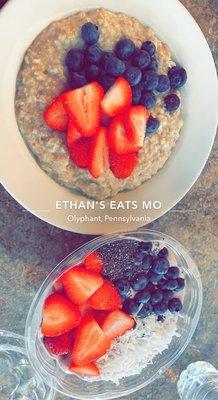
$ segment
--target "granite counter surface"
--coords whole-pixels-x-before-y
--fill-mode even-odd
[[[216,141],[209,159],[200,177],[185,198],[169,212],[158,220],[148,226],[149,227],[166,233],[176,238],[187,248],[199,267],[202,279],[204,295],[203,306],[199,324],[193,338],[186,351],[173,366],[155,383],[136,393],[124,398],[126,400],[177,400],[178,396],[175,384],[181,371],[186,368],[189,363],[199,360],[206,360],[214,364],[218,361],[215,358],[218,340],[217,330],[218,326],[218,318],[217,314],[218,304],[217,286],[218,282],[217,265],[217,254],[218,242],[216,234],[216,185],[217,163],[217,143]],[[34,295],[44,279],[57,262],[80,245],[91,239],[89,236],[73,234],[48,225],[35,217],[20,206],[2,187],[0,195],[0,328],[23,334],[27,313]],[[182,0],[182,2],[192,14],[204,32],[214,56],[216,62],[218,61],[217,24],[218,4],[217,0]],[[64,400],[63,396],[57,395],[57,400]]]

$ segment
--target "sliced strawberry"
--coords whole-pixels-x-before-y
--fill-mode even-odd
[[[71,160],[79,167],[82,168],[86,168],[88,167],[88,163],[89,157],[90,147],[91,143],[90,138],[81,137],[73,143],[72,143],[70,148],[69,146],[69,152]]]
[[[42,335],[51,337],[61,335],[71,330],[80,323],[81,319],[81,315],[79,310],[77,306],[73,304],[67,299],[57,293],[49,295],[44,304],[42,324],[41,329]]]
[[[135,144],[134,142],[130,140],[128,136],[124,125],[124,121],[122,116],[117,116],[119,117],[114,118],[110,124],[108,131],[108,143],[110,148],[114,151],[119,154],[123,154],[132,153],[138,151],[140,148],[140,146]]]
[[[72,354],[72,358],[75,364],[81,366],[86,365],[94,361],[104,355],[107,351],[110,346],[110,342],[98,324],[95,320],[92,315],[89,315],[84,317],[77,330],[74,344]]]
[[[104,90],[97,82],[93,82],[80,88],[67,92],[62,95],[63,97],[64,105],[67,112],[74,122],[76,127],[83,136],[90,136],[94,135],[97,129],[100,124],[100,104],[102,99],[104,95]]]
[[[66,132],[67,131],[68,121],[68,115],[64,107],[62,95],[57,98],[54,99],[52,103],[48,106],[44,113],[44,119],[47,124],[51,129],[62,132]]]
[[[115,116],[119,114],[127,108],[131,106],[132,100],[132,92],[131,87],[126,79],[122,78],[124,77],[119,77],[114,83],[111,87],[106,93],[101,103],[102,110],[103,114],[110,117]]]
[[[138,160],[138,156],[137,153],[123,154],[118,154],[112,150],[109,152],[109,156],[110,168],[114,175],[116,177],[120,179],[125,179],[129,177],[132,173],[137,164]]]
[[[89,304],[85,302],[85,303],[80,304],[79,307],[80,312],[83,318],[86,315],[91,313],[92,311],[92,309]]]
[[[68,123],[67,134],[67,145],[68,149],[71,149],[72,145],[82,136],[75,126],[73,120],[70,119]]]
[[[95,292],[97,290],[103,285],[103,279],[100,274],[92,271],[89,271],[82,267],[76,266],[67,271],[62,277],[62,281],[66,292],[69,298],[76,304],[81,304],[86,302]]]
[[[98,367],[93,363],[88,364],[83,366],[79,366],[73,363],[72,363],[69,368],[70,372],[72,372],[72,373],[84,376],[89,376],[96,377],[100,375],[100,372]]]
[[[149,116],[149,112],[148,111],[144,106],[140,105],[132,107],[131,107],[126,114],[125,122],[126,126],[127,135],[130,141],[136,145],[137,146],[141,147],[143,146],[146,128],[147,120]]]
[[[96,179],[102,176],[104,173],[108,164],[108,148],[106,136],[106,128],[102,127],[100,127],[97,132],[95,136],[93,136],[90,149],[89,158],[89,163],[88,168],[91,175]]]
[[[130,330],[134,327],[135,323],[134,319],[132,317],[120,310],[115,310],[110,313],[105,319],[102,325],[102,328],[106,335],[110,340],[116,339],[117,337],[121,336],[126,332]]]
[[[84,260],[84,265],[87,269],[92,270],[96,272],[97,272],[101,273],[104,267],[104,266],[103,262],[99,253],[95,251],[87,255]]]
[[[60,292],[64,289],[63,286],[61,278],[59,278],[53,282],[53,287],[54,285],[55,290]]]
[[[113,283],[107,280],[104,280],[104,284],[95,292],[89,300],[89,304],[90,304],[92,308],[99,310],[113,310],[118,309],[121,305],[121,299],[119,293],[113,284]]]
[[[44,337],[43,340],[45,346],[48,351],[52,354],[58,356],[67,354],[71,351],[73,343],[75,336],[75,330],[67,332],[65,334],[54,337]]]
[[[110,311],[100,310],[93,310],[92,312],[93,316],[99,325],[101,328],[103,324],[103,323],[108,315],[110,314]]]

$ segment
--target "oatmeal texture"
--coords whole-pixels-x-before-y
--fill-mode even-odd
[[[114,195],[121,191],[133,189],[152,177],[165,164],[177,142],[182,125],[181,110],[179,109],[174,113],[166,113],[163,108],[163,98],[159,98],[155,107],[152,111],[152,115],[158,117],[161,123],[158,133],[145,138],[144,145],[140,151],[138,164],[130,177],[123,180],[116,178],[108,168],[104,175],[98,179],[93,178],[87,170],[78,168],[71,162],[65,142],[65,134],[55,132],[46,125],[43,119],[43,112],[52,99],[57,96],[66,89],[66,73],[64,65],[64,59],[67,51],[73,47],[82,47],[83,43],[80,37],[80,27],[89,20],[98,25],[101,33],[99,43],[100,47],[104,50],[112,50],[116,42],[123,36],[130,37],[138,47],[146,40],[150,40],[154,42],[157,48],[157,56],[159,63],[159,73],[166,73],[169,67],[175,65],[168,47],[160,41],[150,28],[142,25],[138,20],[122,13],[115,13],[102,8],[88,11],[82,11],[69,17],[52,23],[42,31],[27,50],[17,78],[15,107],[17,122],[21,133],[25,141],[41,168],[58,183],[72,190],[77,190],[94,199],[103,199]]]

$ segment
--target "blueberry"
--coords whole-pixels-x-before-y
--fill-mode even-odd
[[[162,275],[166,274],[167,270],[168,271],[170,264],[169,266],[169,261],[164,257],[156,257],[153,264],[152,269],[155,273]]]
[[[133,262],[135,267],[141,267],[142,265],[142,258],[141,260],[138,256],[134,258],[133,257]]]
[[[172,280],[167,280],[166,283],[165,288],[171,290],[173,290],[174,291],[178,286],[177,280],[176,280],[170,279]]]
[[[179,291],[184,289],[185,285],[185,280],[182,278],[178,278],[177,281],[177,286],[175,290],[176,291],[178,292]]]
[[[154,313],[157,315],[161,315],[161,316],[167,312],[168,308],[168,306],[166,302],[159,302],[161,303],[154,304],[153,309]]]
[[[105,64],[106,66],[107,61],[112,55],[112,53],[108,52],[104,51],[106,52],[103,52],[100,62],[100,65],[104,71],[105,68]]]
[[[163,300],[167,302],[172,298],[173,298],[174,294],[172,290],[167,289],[163,289],[162,292],[163,296]]]
[[[175,94],[170,94],[164,98],[164,101],[165,107],[168,112],[172,112],[177,110],[178,109],[180,105],[180,101],[179,97]]]
[[[141,80],[143,88],[147,90],[155,90],[157,88],[159,79],[158,74],[154,71],[148,70],[143,74],[142,81]]]
[[[93,81],[97,80],[100,74],[100,69],[97,65],[91,64],[87,66],[86,71],[86,76],[89,81]]]
[[[151,268],[153,261],[153,257],[150,255],[145,255],[142,262],[142,266],[144,270],[149,270]]]
[[[161,315],[158,315],[157,321],[163,323],[165,320],[165,316]]]
[[[147,109],[151,109],[155,107],[156,101],[157,99],[155,95],[152,91],[143,91],[140,101],[140,104],[144,105]]]
[[[159,77],[158,84],[156,89],[157,91],[163,93],[161,92],[165,92],[169,90],[170,88],[170,80],[168,76],[166,75],[159,75]]]
[[[187,74],[184,68],[183,68],[176,66],[174,67],[172,67],[168,72],[168,76],[170,81],[170,85],[172,89],[178,89],[184,85],[186,83],[187,79]]]
[[[143,259],[143,254],[144,253],[140,252],[140,249],[136,249],[138,250],[133,254],[133,261],[140,261],[141,264]]]
[[[138,85],[141,80],[142,76],[142,73],[140,69],[136,67],[132,66],[129,66],[126,70],[124,74],[125,79],[128,81],[131,86],[135,86]]]
[[[159,129],[160,125],[160,121],[156,118],[154,118],[151,114],[147,121],[146,129],[146,133],[150,134],[154,133]]]
[[[156,51],[156,47],[153,42],[149,41],[145,41],[142,45],[141,48],[146,51],[152,56]]]
[[[137,50],[133,56],[132,59],[132,64],[139,68],[143,70],[144,69],[150,64],[151,60],[151,58],[148,52],[143,50]]]
[[[139,303],[133,299],[128,298],[128,300],[127,298],[123,304],[123,311],[127,312],[126,313],[134,315],[138,313],[137,312],[140,306],[140,303]]]
[[[151,292],[149,293],[153,293],[156,289],[156,287],[153,283],[149,282],[146,287],[146,289],[147,289]]]
[[[111,56],[107,58],[105,62],[105,71],[110,74],[116,77],[117,77],[124,74],[126,66],[124,62],[116,57],[112,56]]]
[[[132,88],[132,104],[134,105],[138,105],[140,102],[141,95],[142,91],[142,89],[140,84],[137,85],[133,87]]]
[[[161,279],[158,283],[158,287],[161,289],[165,289],[167,284],[167,280],[163,278],[161,278]]]
[[[88,62],[94,64],[98,64],[100,61],[103,54],[103,51],[96,45],[92,45],[86,48],[85,55]]]
[[[120,295],[125,297],[128,293],[130,289],[130,285],[128,280],[126,279],[120,279],[114,282],[114,283],[120,294]]]
[[[74,89],[79,88],[87,84],[87,81],[85,73],[82,71],[80,72],[72,72],[69,78],[69,81],[72,89]]]
[[[165,276],[165,277],[169,279],[173,279],[173,280],[178,278],[180,273],[180,271],[178,267],[173,267],[175,266],[171,267],[170,267],[168,271]]]
[[[133,41],[127,38],[122,38],[116,43],[115,50],[116,55],[120,58],[124,60],[129,58],[134,53],[135,49],[135,45]]]
[[[148,67],[148,71],[149,70],[157,72],[158,68],[158,62],[156,58],[157,57],[151,57],[151,61]]]
[[[151,270],[149,270],[147,274],[147,277],[152,284],[157,285],[159,281],[160,281],[162,276],[159,274],[157,274]]]
[[[84,64],[84,54],[82,50],[78,49],[72,49],[70,50],[69,50],[66,56],[65,61],[67,67],[70,72],[77,72],[81,70],[83,68]]]
[[[100,33],[97,26],[94,24],[90,22],[88,22],[84,24],[81,29],[81,33],[82,39],[83,39],[85,43],[90,44],[94,44],[98,41],[100,34]]]
[[[116,78],[108,74],[104,74],[100,76],[98,80],[100,84],[101,84],[105,91],[107,91],[114,83]]]
[[[145,289],[139,292],[135,295],[135,299],[137,302],[145,304],[146,303],[150,300],[151,296],[151,295],[150,291],[146,288]]]
[[[143,241],[140,243],[139,250],[142,254],[147,254],[151,252],[153,244],[151,243],[153,242],[143,242]]]
[[[158,289],[154,291],[151,296],[151,304],[160,303],[162,301],[163,297],[162,291],[159,289]]]
[[[164,247],[159,251],[158,256],[163,257],[168,257],[168,255],[169,253],[167,248],[165,247]]]
[[[144,318],[151,314],[152,310],[152,308],[150,304],[144,304],[143,306],[137,314],[137,317],[142,318]]]
[[[168,308],[171,313],[172,311],[172,313],[181,311],[182,307],[183,307],[180,299],[176,298],[172,298],[169,302],[168,304]]]
[[[147,275],[141,274],[136,275],[132,280],[131,283],[132,288],[136,291],[140,291],[143,290],[146,286],[148,282],[148,280],[146,276]]]

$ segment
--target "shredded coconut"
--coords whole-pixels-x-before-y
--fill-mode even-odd
[[[100,380],[111,381],[119,385],[119,380],[128,376],[138,374],[149,364],[153,361],[154,357],[161,353],[166,349],[167,349],[174,336],[180,336],[177,332],[177,323],[178,317],[170,314],[166,316],[164,323],[157,322],[157,317],[151,315],[144,320],[138,319],[137,324],[135,329],[127,333],[115,341],[114,342],[108,353],[98,360],[97,364],[101,372]]]

